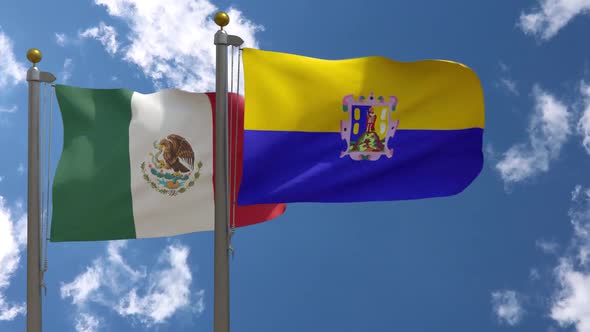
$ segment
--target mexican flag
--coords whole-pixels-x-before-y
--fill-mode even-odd
[[[51,241],[84,241],[163,237],[214,229],[214,155],[214,127],[215,93],[192,93],[180,90],[162,90],[148,95],[125,89],[91,89],[57,85],[55,90],[63,121],[63,149],[53,182]],[[229,94],[229,118],[230,148],[228,160],[231,202],[235,202],[237,186],[241,182],[243,125],[243,98],[234,94]],[[272,219],[283,214],[285,204],[265,204],[261,205],[235,206],[236,226],[244,226]],[[235,116],[238,116],[238,130],[235,134]],[[230,221],[234,210],[230,204]]]

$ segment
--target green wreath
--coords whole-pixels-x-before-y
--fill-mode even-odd
[[[184,193],[189,189],[194,186],[195,182],[200,176],[200,171],[203,165],[203,164],[200,160],[197,165],[197,168],[192,176],[187,179],[191,179],[190,180],[187,185],[182,187],[179,189],[171,189],[159,188],[157,183],[151,180],[146,171],[145,165],[146,163],[142,161],[141,168],[143,175],[143,179],[155,190],[160,193],[165,195],[174,196],[180,193]]]

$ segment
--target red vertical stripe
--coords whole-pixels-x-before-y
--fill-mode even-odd
[[[228,167],[230,168],[229,178],[231,203],[230,208],[230,221],[233,215],[233,206],[237,197],[237,191],[241,182],[242,174],[243,148],[244,124],[244,98],[234,93],[228,93],[229,151]],[[257,205],[235,206],[236,217],[236,226],[240,227],[258,223],[270,220],[279,216],[286,210],[286,204],[259,204]],[[211,105],[213,124],[213,128],[215,128],[215,110],[216,104],[215,97],[216,93],[206,93],[209,98]],[[215,136],[213,130],[213,151],[214,159],[213,172],[215,172]],[[237,138],[235,131],[235,117],[238,116],[238,127]],[[237,164],[234,163],[235,148],[237,148]],[[236,184],[233,181],[235,172],[237,172]]]

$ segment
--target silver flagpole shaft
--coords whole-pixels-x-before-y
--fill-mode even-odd
[[[214,199],[215,205],[214,246],[214,332],[229,332],[229,268],[228,245],[228,222],[229,218],[227,180],[226,174],[227,166],[227,93],[228,89],[227,84],[228,75],[227,52],[228,48],[227,41],[227,35],[223,28],[229,21],[228,17],[218,13],[215,17],[215,22],[222,27],[215,35],[214,40],[216,47],[216,104],[215,117],[216,121],[215,128],[215,195]],[[221,22],[225,17],[227,22]]]
[[[218,12],[215,16],[214,21],[221,29],[214,35],[214,43],[216,47],[216,102],[215,117],[216,121],[215,128],[215,175],[214,179],[215,191],[214,199],[215,203],[214,254],[214,332],[229,332],[230,328],[229,277],[229,243],[228,238],[229,210],[227,169],[228,141],[227,130],[228,82],[228,63],[227,58],[228,46],[240,46],[243,42],[241,38],[227,34],[223,29],[229,22],[229,16],[223,12]]]
[[[40,170],[39,147],[39,124],[40,72],[36,65],[41,59],[41,53],[37,50],[29,50],[26,57],[34,64],[27,72],[27,79],[29,86],[28,138],[28,167],[27,224],[27,332],[40,332],[42,324],[41,297],[41,261],[40,252],[41,248],[40,217]]]
[[[26,332],[40,332],[42,328],[41,269],[41,250],[40,197],[40,153],[39,130],[40,92],[41,82],[51,83],[56,79],[52,74],[40,71],[36,65],[42,58],[41,52],[37,49],[30,49],[27,53],[27,59],[34,64],[27,72],[27,79],[29,86],[28,139],[28,182],[27,207],[27,315]]]

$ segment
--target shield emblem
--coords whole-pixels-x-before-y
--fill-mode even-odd
[[[367,160],[376,161],[383,155],[390,159],[393,155],[393,149],[388,147],[388,143],[395,133],[399,124],[399,120],[392,120],[392,113],[396,110],[397,100],[396,96],[390,96],[386,102],[384,96],[375,97],[372,92],[368,97],[360,96],[356,101],[353,94],[348,95],[343,98],[343,111],[348,113],[348,120],[340,122],[341,138],[346,141],[347,145],[346,150],[341,152],[340,157],[350,156],[352,160]]]

